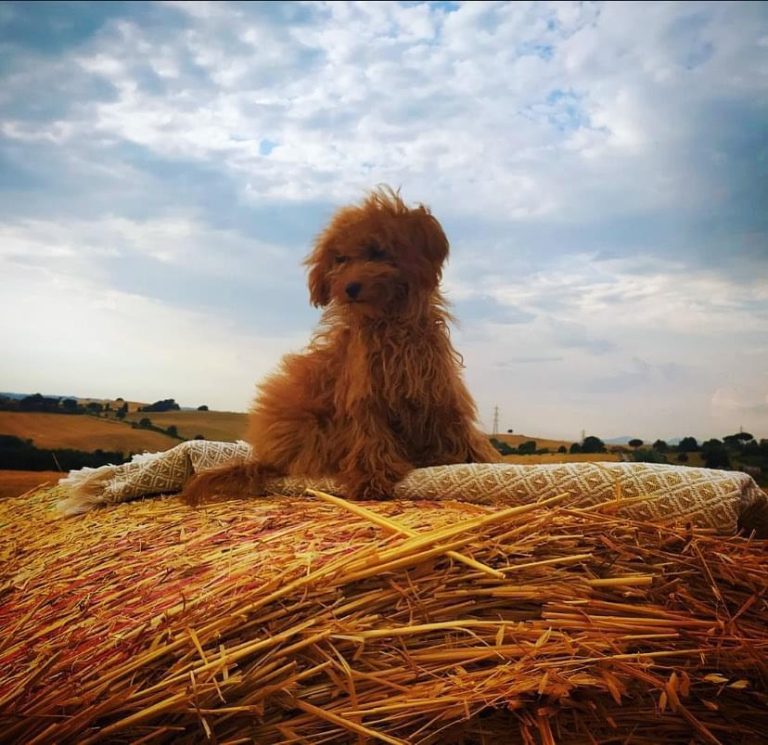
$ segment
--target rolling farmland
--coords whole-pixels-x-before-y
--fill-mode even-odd
[[[166,412],[136,412],[126,416],[126,421],[138,422],[144,418],[149,418],[153,425],[164,429],[170,426],[176,426],[179,436],[188,439],[193,439],[198,435],[202,435],[206,440],[232,442],[242,438],[246,427],[247,419],[247,414],[235,412],[205,411],[170,411]]]
[[[157,432],[132,428],[128,425],[117,421],[85,415],[72,415],[0,411],[0,433],[15,436],[24,440],[31,439],[36,447],[51,449],[73,449],[92,452],[98,449],[105,451],[116,451],[128,453],[164,451],[178,444],[178,440]]]

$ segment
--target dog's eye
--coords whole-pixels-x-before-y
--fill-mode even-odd
[[[347,262],[349,257],[345,256],[338,255],[334,257],[334,262],[337,264],[342,264]]]
[[[366,251],[368,259],[372,261],[383,261],[387,259],[387,253],[378,246],[374,244],[367,247]]]

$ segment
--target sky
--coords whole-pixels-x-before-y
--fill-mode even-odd
[[[400,188],[405,201],[430,205],[452,242],[443,288],[458,320],[451,337],[465,359],[464,375],[488,431],[497,405],[500,429],[544,437],[720,437],[742,429],[768,438],[768,3],[282,2],[257,3],[195,2],[4,2],[0,12],[0,390],[153,401],[173,397],[182,405],[246,411],[258,380],[275,368],[282,354],[306,345],[320,312],[309,305],[302,259],[333,212],[382,182]]]

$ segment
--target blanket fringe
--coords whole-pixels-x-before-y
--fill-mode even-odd
[[[107,487],[116,480],[120,471],[120,466],[108,465],[96,468],[86,467],[82,469],[70,471],[66,477],[59,480],[59,484],[68,488],[71,496],[56,503],[56,509],[65,516],[71,516],[81,514],[89,511],[95,507],[107,503],[106,494]]]

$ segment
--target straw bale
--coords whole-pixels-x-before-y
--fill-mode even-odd
[[[585,507],[568,495],[558,495],[543,503],[503,510],[453,501],[388,502],[353,505],[324,495],[217,502],[192,511],[172,497],[131,502],[61,521],[53,506],[65,494],[58,488],[0,502],[0,742],[17,743],[436,743],[758,743],[768,729],[768,578],[765,541],[719,536],[711,530],[658,524],[616,515],[610,504]]]

